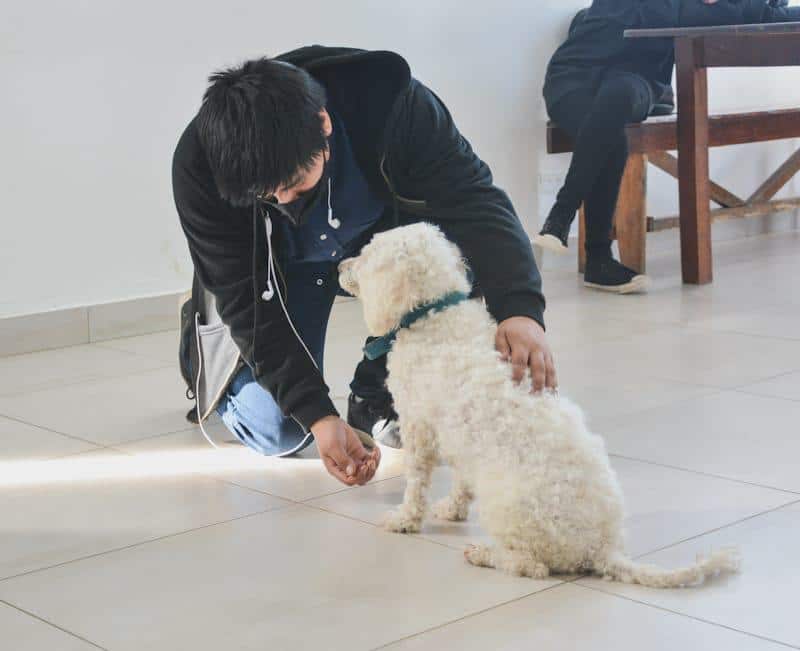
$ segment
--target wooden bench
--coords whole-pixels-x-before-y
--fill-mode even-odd
[[[629,155],[615,214],[613,234],[618,243],[621,262],[642,274],[646,266],[646,233],[680,226],[679,215],[656,218],[646,215],[647,162],[678,179],[678,158],[667,152],[677,149],[677,116],[649,118],[643,123],[631,124],[626,127]],[[709,117],[709,146],[714,147],[800,137],[800,109],[782,110],[718,115]],[[794,153],[748,198],[743,199],[713,181],[709,183],[710,199],[720,207],[711,211],[711,220],[718,220],[756,216],[800,207],[800,197],[776,200],[772,199],[800,168],[800,150]],[[547,153],[565,153],[574,151],[571,138],[554,123],[547,123]],[[579,271],[583,272],[585,261],[584,238],[585,236],[583,206],[580,213],[579,240]]]

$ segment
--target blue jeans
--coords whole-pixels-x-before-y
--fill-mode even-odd
[[[217,407],[217,411],[226,427],[244,444],[264,455],[286,455],[299,451],[310,444],[311,439],[300,424],[290,417],[285,417],[271,394],[256,382],[249,367],[245,365],[236,375]],[[291,263],[284,268],[287,285],[287,310],[296,328],[322,373],[325,337],[332,305],[339,290],[336,263]],[[385,391],[385,357],[375,361],[362,360],[357,369],[351,388],[359,395],[366,397],[375,392]]]

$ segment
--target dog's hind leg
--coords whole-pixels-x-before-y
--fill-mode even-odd
[[[434,504],[432,508],[433,515],[439,519],[451,521],[461,521],[466,520],[468,516],[470,503],[473,499],[473,494],[469,486],[464,480],[458,471],[454,471],[453,483],[451,489],[450,495]]]
[[[514,575],[542,579],[547,578],[550,573],[548,567],[539,561],[531,554],[520,550],[492,547],[481,545],[469,545],[464,552],[465,559],[472,564],[478,566],[495,568]]]
[[[406,485],[403,502],[397,509],[386,516],[383,522],[385,528],[391,531],[402,533],[415,533],[420,531],[427,506],[427,495],[430,485],[431,474],[438,460],[438,446],[433,430],[422,423],[407,422],[403,424],[402,436],[406,458]]]

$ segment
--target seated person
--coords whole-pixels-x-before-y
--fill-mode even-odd
[[[627,123],[644,121],[649,115],[669,113],[674,108],[671,82],[674,59],[672,39],[624,39],[625,29],[682,27],[800,21],[800,7],[787,7],[785,0],[596,0],[589,7],[579,12],[572,21],[567,40],[557,49],[548,66],[543,93],[550,118],[571,135],[574,141],[574,152],[565,181],[541,231],[534,241],[548,250],[566,252],[568,235],[577,210],[584,202],[586,219],[586,266],[584,280],[588,287],[619,293],[640,291],[647,287],[647,278],[624,266],[613,258],[611,250],[611,229],[620,185],[628,155],[624,128]]]

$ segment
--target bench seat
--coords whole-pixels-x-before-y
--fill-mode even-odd
[[[679,226],[679,216],[647,217],[646,209],[647,166],[649,162],[676,178],[678,174],[678,159],[668,152],[677,149],[677,116],[653,117],[644,122],[626,125],[626,133],[629,150],[629,155],[615,215],[613,236],[617,239],[622,263],[644,274],[646,259],[646,233]],[[800,109],[777,110],[717,115],[709,117],[709,147],[716,147],[800,137]],[[714,182],[710,183],[710,197],[720,208],[710,213],[713,220],[755,216],[800,207],[800,197],[772,201],[773,196],[800,170],[800,149],[791,156],[747,199],[743,199]],[[547,125],[547,151],[552,154],[567,153],[574,151],[571,136],[550,121]],[[584,240],[584,215],[581,207],[579,234],[579,270],[583,271],[585,263]]]

